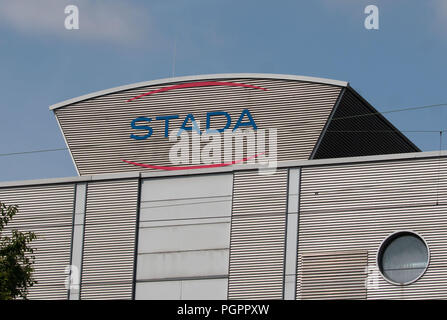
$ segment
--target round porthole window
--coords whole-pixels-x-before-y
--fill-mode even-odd
[[[424,273],[427,268],[429,261],[429,250],[424,240],[418,235],[409,231],[401,231],[393,234],[384,241],[379,250],[378,257],[378,266],[384,278],[394,284],[403,285],[412,283],[420,278]]]

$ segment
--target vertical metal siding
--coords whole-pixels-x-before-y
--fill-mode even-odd
[[[31,243],[31,247],[35,249],[35,260],[33,277],[39,282],[30,289],[28,299],[67,299],[67,291],[64,282],[66,278],[65,269],[70,263],[71,238],[74,200],[74,184],[37,186],[10,188],[0,188],[0,201],[8,205],[19,205],[19,212],[4,231],[8,232],[13,228],[23,232],[32,231],[39,237]]]
[[[131,98],[149,91],[162,88],[167,85],[148,86],[114,93],[79,102],[55,111],[76,165],[81,175],[105,173],[149,170],[123,163],[122,159],[158,165],[169,165],[169,149],[174,144],[164,137],[164,121],[155,121],[155,116],[180,115],[179,119],[170,120],[170,130],[180,127],[187,113],[193,113],[196,121],[200,121],[202,130],[206,124],[206,112],[217,111],[226,111],[231,115],[233,127],[244,109],[248,107],[259,129],[278,128],[278,160],[308,159],[340,92],[340,87],[329,85],[295,81],[251,79],[218,79],[265,87],[268,91],[236,87],[214,87],[181,89],[147,96],[130,102],[125,102]],[[138,132],[130,128],[131,120],[141,116],[152,117],[153,135],[146,140],[132,140],[129,134]],[[212,119],[212,126],[224,125],[224,117],[217,117]]]
[[[368,266],[372,267],[376,266],[377,252],[382,241],[393,232],[401,230],[413,230],[422,236],[428,244],[431,254],[430,264],[425,274],[415,283],[404,286],[392,285],[379,276],[379,289],[368,289],[368,299],[385,298],[411,299],[428,298],[447,298],[447,214],[447,159],[443,158],[376,162],[370,163],[303,168],[301,192],[299,254],[327,251],[354,250],[368,250]],[[297,281],[298,290],[305,284]]]
[[[136,221],[139,179],[126,180],[103,182],[93,182],[88,184],[87,203],[85,221],[84,242],[81,287],[81,299],[132,299],[134,265]]]
[[[259,175],[257,171],[241,172],[235,172],[234,177],[230,248],[229,287],[228,299],[281,299],[283,295],[286,218],[287,192],[287,170],[282,169],[277,171],[274,175]]]

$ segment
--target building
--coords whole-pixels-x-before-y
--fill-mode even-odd
[[[94,93],[59,103],[50,107],[54,112],[78,172],[79,177],[0,183],[0,202],[19,205],[20,210],[11,227],[37,232],[35,276],[39,283],[30,290],[30,299],[340,299],[447,298],[447,273],[446,152],[422,152],[345,82],[318,78],[264,74],[220,74],[166,79],[135,84]],[[176,170],[169,155],[176,142],[169,139],[167,134],[180,128],[192,135],[197,130],[233,131],[236,127],[250,127],[255,130],[277,128],[277,164],[273,174],[260,174],[260,162],[201,166],[191,151],[186,157],[191,164],[187,170]],[[204,128],[195,128],[196,123],[206,124]]]

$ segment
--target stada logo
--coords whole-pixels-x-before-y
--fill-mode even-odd
[[[269,137],[268,141],[269,153],[266,152],[266,129],[259,129],[252,115],[248,109],[243,109],[234,125],[230,113],[223,111],[206,112],[206,123],[205,128],[201,130],[199,121],[197,121],[192,113],[186,115],[180,127],[171,129],[170,120],[179,119],[179,115],[166,115],[153,118],[147,117],[138,117],[132,120],[130,124],[131,128],[137,132],[131,133],[130,138],[136,140],[147,140],[154,134],[154,130],[151,126],[151,121],[164,121],[164,137],[169,138],[169,142],[177,142],[170,148],[169,159],[173,166],[162,166],[140,163],[128,160],[121,160],[125,163],[141,167],[162,170],[178,170],[211,168],[227,166],[245,162],[251,164],[259,163],[264,164],[270,169],[276,169],[277,139],[277,129],[268,129]],[[177,89],[198,87],[221,86],[241,87],[267,91],[267,88],[241,83],[217,81],[205,81],[180,84],[166,87],[145,93],[127,100],[128,103],[146,96]],[[211,120],[215,117],[223,117],[225,124],[220,128],[211,128]],[[263,171],[268,174],[273,170]],[[244,144],[247,150],[244,154]]]
[[[206,129],[205,133],[223,132],[231,127],[232,121],[230,114],[222,111],[218,111],[214,112],[206,112]],[[131,134],[130,137],[136,140],[145,140],[152,136],[153,132],[153,128],[149,124],[152,120],[152,118],[144,117],[138,117],[131,121],[131,128],[137,130],[141,130],[141,134]],[[247,109],[243,109],[232,131],[235,131],[240,128],[252,128],[253,130],[257,130],[257,126],[249,110]],[[202,134],[193,114],[188,114],[184,119],[182,124],[177,133],[179,136],[183,131],[196,132]],[[169,138],[170,126],[169,120],[178,119],[180,115],[168,115],[166,116],[157,116],[154,120],[164,121],[164,138]],[[226,123],[224,127],[211,129],[210,125],[212,117],[218,117],[216,116],[226,117]]]
[[[154,118],[146,117],[139,117],[132,120],[130,125],[132,129],[138,130],[142,133],[137,134],[131,133],[130,138],[137,140],[144,140],[150,138],[153,134],[153,128],[149,125],[153,121],[164,121],[164,137],[168,139],[170,131],[170,120],[179,119],[179,115],[166,115],[164,116],[158,116]],[[267,91],[267,89],[260,87],[241,83],[214,81],[208,81],[204,82],[197,82],[175,85],[151,91],[127,100],[127,102],[131,102],[137,99],[154,94],[178,89],[198,87],[221,86],[243,87]],[[215,131],[219,132],[223,132],[231,127],[232,119],[228,112],[220,111],[206,112],[206,133],[210,133]],[[247,109],[243,109],[237,121],[232,130],[235,131],[239,128],[252,128],[253,130],[257,130],[257,126],[249,110]],[[194,115],[190,113],[186,115],[180,128],[179,129],[177,134],[179,135],[184,131],[195,131],[200,134],[203,134],[198,127]],[[226,118],[226,123],[224,127],[211,129],[211,119],[214,117],[222,117]]]

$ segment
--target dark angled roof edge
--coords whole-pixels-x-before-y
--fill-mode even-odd
[[[317,152],[329,126],[335,113],[337,110],[344,95],[346,88],[347,87],[345,87],[341,89],[336,101],[332,109],[330,114],[327,119],[325,125],[320,133],[320,135],[313,149],[309,158],[309,160],[310,160],[314,159],[315,155]]]
[[[355,95],[358,99],[362,101],[367,108],[371,110],[371,112],[376,114],[377,118],[384,122],[391,130],[395,131],[398,136],[406,143],[416,151],[414,152],[421,152],[421,150],[408,138],[398,129],[384,116],[376,109],[363,97],[354,89],[348,84],[346,88],[348,90]]]

